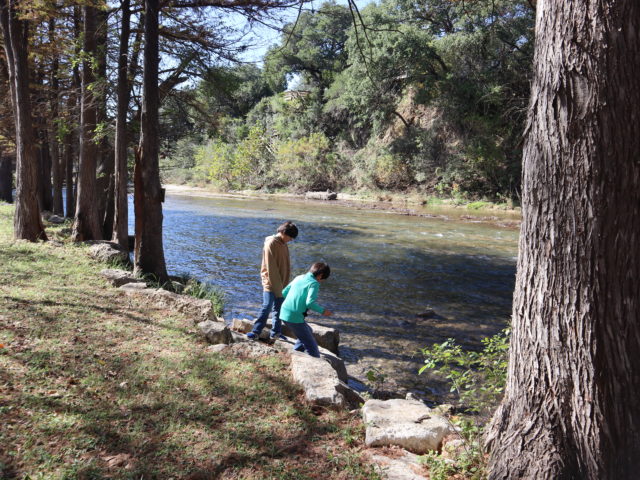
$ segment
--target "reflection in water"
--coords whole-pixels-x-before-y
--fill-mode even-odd
[[[335,317],[310,317],[311,321],[338,328],[341,333],[341,354],[346,360],[349,373],[362,380],[368,370],[375,366],[404,389],[429,391],[426,377],[416,376],[420,363],[419,348],[453,337],[465,346],[476,347],[480,338],[495,333],[504,326],[510,316],[518,232],[486,224],[399,215],[386,212],[361,210],[329,204],[263,199],[205,198],[169,195],[164,206],[164,246],[169,273],[188,273],[221,287],[229,294],[225,318],[240,317],[254,318],[261,299],[259,269],[263,239],[274,232],[283,220],[294,220],[301,234],[290,246],[293,275],[304,272],[312,262],[322,260],[332,265],[332,277],[321,287],[320,302],[335,312]],[[415,315],[431,307],[439,316],[431,319],[419,319]]]

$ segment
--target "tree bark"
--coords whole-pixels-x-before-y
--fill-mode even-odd
[[[495,415],[488,434],[490,479],[542,479],[621,480],[638,478],[640,467],[640,253],[640,179],[638,106],[640,102],[640,5],[636,0],[604,1],[548,0],[537,5],[535,72],[524,153],[523,192],[523,216],[513,312],[513,325],[507,386],[503,402]]]
[[[15,122],[16,138],[16,204],[14,218],[14,235],[16,239],[34,241],[47,239],[40,215],[37,196],[37,158],[35,148],[35,138],[33,128],[29,87],[29,73],[27,49],[28,43],[28,21],[19,19],[14,0],[0,0],[0,22],[3,33],[5,50],[9,71],[10,91]]]
[[[114,216],[114,222],[112,240],[123,247],[128,249],[128,207],[127,186],[128,182],[127,161],[127,151],[128,141],[126,128],[127,124],[127,113],[130,99],[128,75],[128,56],[131,12],[130,7],[130,0],[122,0],[121,5],[122,19],[118,63],[117,106],[115,143],[115,156],[114,161],[115,165]]]
[[[56,215],[64,215],[62,192],[63,175],[58,137],[58,127],[57,123],[59,115],[59,81],[58,77],[59,61],[56,44],[56,21],[55,17],[51,17],[49,21],[49,42],[53,50],[53,56],[50,81],[50,108],[49,135],[50,154],[52,163],[53,191],[52,203],[53,211]]]
[[[76,195],[77,191],[74,187],[74,161],[76,152],[75,147],[78,143],[77,123],[76,120],[78,116],[76,111],[81,83],[80,74],[78,66],[75,63],[72,68],[72,78],[71,89],[68,96],[67,105],[68,118],[67,129],[64,140],[64,160],[66,195],[65,199],[66,209],[66,216],[69,218],[74,217],[76,208]],[[75,44],[77,45],[80,37],[80,12],[79,7],[74,6],[73,11],[73,24]],[[76,46],[75,54],[79,55],[79,48]]]
[[[12,159],[8,156],[0,153],[0,200],[9,203],[13,203],[13,199],[12,188],[13,184]]]
[[[80,132],[79,170],[77,185],[77,198],[73,237],[74,241],[83,241],[101,239],[102,235],[97,203],[96,186],[96,159],[98,152],[98,147],[94,139],[94,135],[97,119],[97,110],[96,101],[91,86],[95,80],[95,75],[92,63],[95,59],[97,44],[96,34],[97,26],[97,9],[89,4],[83,7],[84,33],[84,50],[85,58],[82,71],[82,82]]]
[[[158,38],[158,24],[159,4],[158,0],[145,0],[145,18],[144,31],[145,43],[144,52],[143,97],[139,154],[136,158],[134,203],[135,213],[135,246],[134,263],[135,271],[153,276],[160,282],[168,281],[163,249],[162,228],[162,192],[159,175],[158,120],[159,97],[158,86],[158,65],[159,61]]]

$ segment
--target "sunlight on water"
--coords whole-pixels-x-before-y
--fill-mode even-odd
[[[293,274],[303,273],[313,261],[324,260],[332,266],[332,276],[322,287],[319,302],[335,312],[332,318],[317,317],[310,319],[341,330],[341,354],[346,360],[349,373],[362,380],[373,365],[379,368],[402,389],[430,392],[426,377],[416,376],[420,363],[418,348],[453,337],[465,346],[476,347],[480,338],[495,333],[505,325],[510,315],[517,249],[517,228],[501,228],[493,224],[402,215],[313,202],[255,199],[209,198],[169,195],[164,206],[164,246],[169,273],[187,273],[222,287],[229,295],[224,318],[240,317],[253,318],[261,300],[259,269],[263,241],[285,220],[294,220],[301,234],[290,246]],[[439,315],[433,319],[419,319],[415,315],[431,307]]]

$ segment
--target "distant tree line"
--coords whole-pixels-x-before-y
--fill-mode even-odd
[[[261,66],[218,64],[209,69],[198,84],[184,89],[162,106],[163,154],[161,160],[162,173],[169,181],[210,182],[227,189],[242,188],[296,191],[334,189],[379,189],[498,199],[519,197],[520,188],[522,141],[530,84],[533,53],[534,8],[527,0],[483,0],[472,2],[441,0],[383,0],[359,10],[353,5],[323,4],[316,10],[305,10],[283,29],[278,44],[267,51]]]
[[[74,219],[72,236],[75,241],[110,239],[124,247],[128,246],[127,188],[131,177],[134,185],[135,224],[135,269],[163,281],[167,279],[162,243],[162,192],[159,174],[159,109],[185,81],[205,75],[221,59],[228,61],[245,48],[242,28],[232,29],[224,19],[231,15],[252,21],[269,19],[295,4],[286,0],[179,0],[163,3],[158,0],[84,1],[79,3],[66,0],[0,0],[0,26],[2,46],[0,50],[0,199],[12,202],[15,182],[14,238],[34,241],[47,239],[40,212],[47,211]]]

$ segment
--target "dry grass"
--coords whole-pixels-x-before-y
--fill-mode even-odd
[[[196,336],[192,322],[179,313],[155,310],[123,296],[97,275],[102,266],[91,261],[82,248],[64,240],[64,227],[47,231],[57,242],[33,244],[11,241],[12,207],[0,204],[0,450],[0,478],[65,479],[129,478],[134,479],[259,479],[276,478],[307,479],[336,479],[379,478],[362,454],[363,428],[360,420],[346,413],[311,408],[303,403],[300,390],[291,383],[285,355],[254,360],[234,358],[206,352],[206,345]]]

